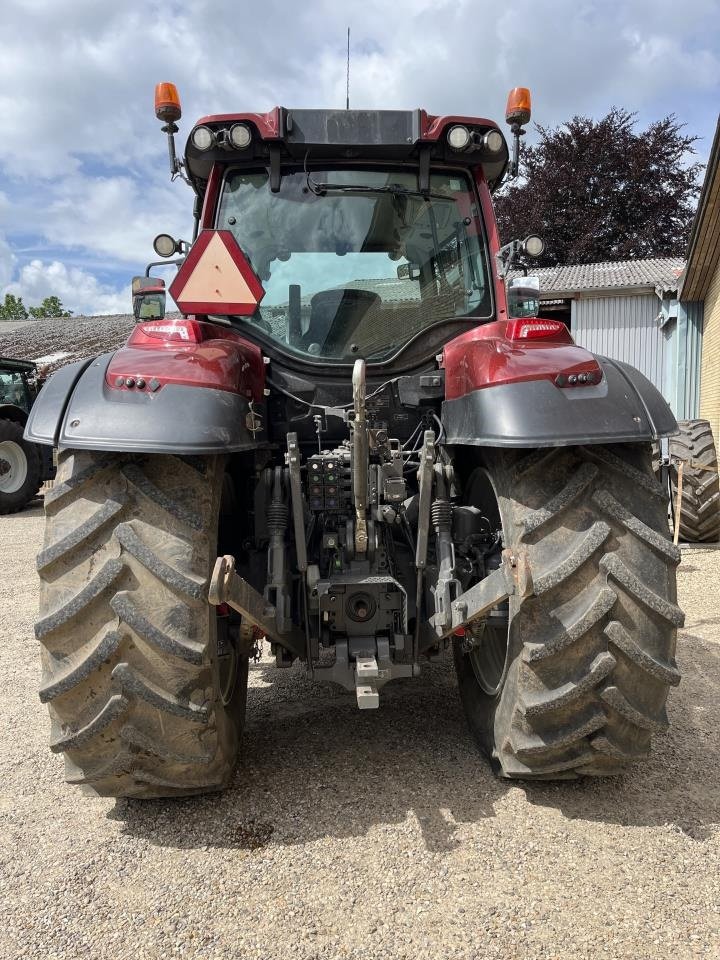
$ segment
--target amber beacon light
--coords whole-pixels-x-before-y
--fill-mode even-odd
[[[159,82],[155,88],[155,112],[158,119],[166,123],[173,123],[181,118],[181,107],[179,95],[175,84],[168,82]]]
[[[529,122],[531,115],[531,100],[530,89],[523,87],[516,87],[511,90],[508,97],[506,109],[506,121],[510,126],[513,137],[513,152],[510,167],[510,178],[517,177],[519,170],[520,139],[525,133],[523,126]]]
[[[530,89],[523,87],[516,87],[511,90],[508,96],[506,111],[506,122],[510,124],[516,123],[522,126],[528,123],[531,117],[531,98]]]

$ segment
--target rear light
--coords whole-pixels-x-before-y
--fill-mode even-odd
[[[246,149],[250,144],[252,140],[252,135],[248,126],[241,123],[237,123],[230,127],[228,134],[228,138],[233,147],[240,150]]]
[[[141,345],[149,340],[160,340],[178,343],[201,343],[204,338],[202,326],[197,321],[188,319],[179,319],[175,320],[151,321],[137,324],[129,340],[132,345]]]
[[[536,318],[510,320],[507,325],[506,332],[506,338],[513,341],[522,340],[551,339],[567,342],[573,342],[570,334],[566,325],[560,321]]]
[[[469,129],[462,125],[456,125],[451,127],[447,134],[448,145],[455,151],[463,151],[468,147],[471,141],[471,134]]]
[[[207,126],[201,125],[193,130],[191,137],[191,141],[198,150],[204,152],[215,146],[216,142],[216,137],[214,132]]]

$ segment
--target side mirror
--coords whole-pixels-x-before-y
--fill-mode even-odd
[[[132,289],[133,314],[137,322],[146,320],[163,319],[165,315],[165,309],[166,297],[164,280],[154,277],[141,276],[133,278]]]
[[[538,316],[540,305],[540,282],[538,276],[523,276],[514,278],[507,283],[508,317],[516,319],[520,319]]]
[[[420,265],[408,262],[397,267],[397,275],[398,279],[419,280],[421,271],[419,266]]]

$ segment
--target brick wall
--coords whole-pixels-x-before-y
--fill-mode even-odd
[[[715,273],[705,298],[701,372],[699,417],[710,422],[715,440],[716,448],[720,450],[720,263],[716,268]]]

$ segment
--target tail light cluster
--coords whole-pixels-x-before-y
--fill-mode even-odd
[[[570,344],[575,343],[566,325],[560,321],[550,319],[532,318],[516,319],[508,321],[505,333],[506,338],[511,341],[546,341],[558,344]],[[594,360],[587,360],[555,375],[552,380],[556,386],[560,388],[595,385],[601,383],[603,376],[602,367]]]
[[[506,333],[506,338],[513,341],[524,340],[552,339],[572,344],[572,338],[566,325],[560,321],[550,319],[532,318],[510,320],[507,324]]]
[[[149,321],[137,324],[129,338],[128,345],[137,346],[154,346],[158,340],[177,344],[186,343],[201,343],[204,339],[204,331],[202,326],[198,321],[185,318],[181,319]]]

